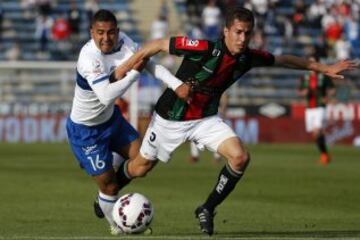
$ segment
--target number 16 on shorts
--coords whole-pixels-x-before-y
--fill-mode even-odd
[[[104,168],[105,166],[105,161],[100,159],[100,157],[98,153],[97,155],[89,156],[87,156],[87,158],[90,162],[92,167],[95,172]]]

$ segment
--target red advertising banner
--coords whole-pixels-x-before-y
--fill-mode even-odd
[[[291,114],[285,116],[273,118],[264,116],[244,117],[234,117],[227,120],[228,123],[241,138],[246,143],[298,143],[313,142],[311,136],[305,131],[304,114],[305,107],[302,105],[293,105],[291,109]],[[66,126],[66,114],[57,114],[46,114],[26,115],[22,114],[16,115],[0,115],[0,142],[9,142],[13,143],[22,142],[28,143],[37,142],[64,142],[67,138],[65,126]],[[327,118],[326,137],[328,143],[337,143],[352,144],[356,138],[360,139],[360,104],[336,104],[328,107],[326,111]],[[145,128],[140,125],[140,130],[145,131]]]

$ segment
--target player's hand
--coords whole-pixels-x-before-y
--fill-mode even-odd
[[[192,88],[191,84],[187,83],[184,83],[175,89],[175,92],[179,98],[187,102],[191,101],[192,93]]]
[[[126,64],[126,63],[117,67],[112,73],[109,78],[109,79],[111,83],[121,79],[125,77],[127,73],[128,72],[132,69],[139,71],[139,72],[143,70],[147,63],[149,59],[146,58],[136,63],[132,66],[130,64]]]
[[[117,67],[111,74],[109,78],[109,81],[112,83],[117,81],[120,80],[125,77],[127,72],[131,70],[127,65],[121,65]]]
[[[147,63],[149,59],[147,58],[145,58],[135,64],[133,67],[133,69],[138,71],[141,72],[143,70]]]
[[[340,74],[342,72],[348,70],[352,70],[358,68],[359,64],[359,63],[356,62],[351,60],[342,60],[332,65],[328,65],[326,70],[324,72],[325,75],[333,79],[339,80],[344,79],[344,76]]]

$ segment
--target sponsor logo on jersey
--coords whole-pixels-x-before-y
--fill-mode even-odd
[[[220,56],[221,52],[219,49],[214,49],[212,52],[212,56],[216,57]]]
[[[84,150],[85,155],[88,155],[95,152],[94,150],[97,148],[97,144],[94,145],[85,147],[82,147],[83,152]]]
[[[186,46],[194,47],[197,47],[199,45],[199,41],[197,40],[187,39],[186,44],[185,42]]]

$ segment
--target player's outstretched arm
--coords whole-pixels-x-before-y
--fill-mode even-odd
[[[334,64],[328,65],[313,61],[308,60],[304,58],[299,57],[290,55],[281,55],[275,57],[275,65],[278,66],[295,69],[310,70],[320,72],[329,77],[333,79],[342,79],[345,77],[341,73],[348,70],[352,70],[358,67],[358,65],[355,61],[349,60],[343,60],[338,62]]]
[[[109,80],[112,83],[122,79],[126,76],[127,72],[131,71],[133,69],[139,72],[141,72],[146,65],[148,61],[148,59],[143,59],[133,65],[132,68],[129,68],[129,67],[126,63],[119,66],[115,68],[115,69],[111,74]]]

